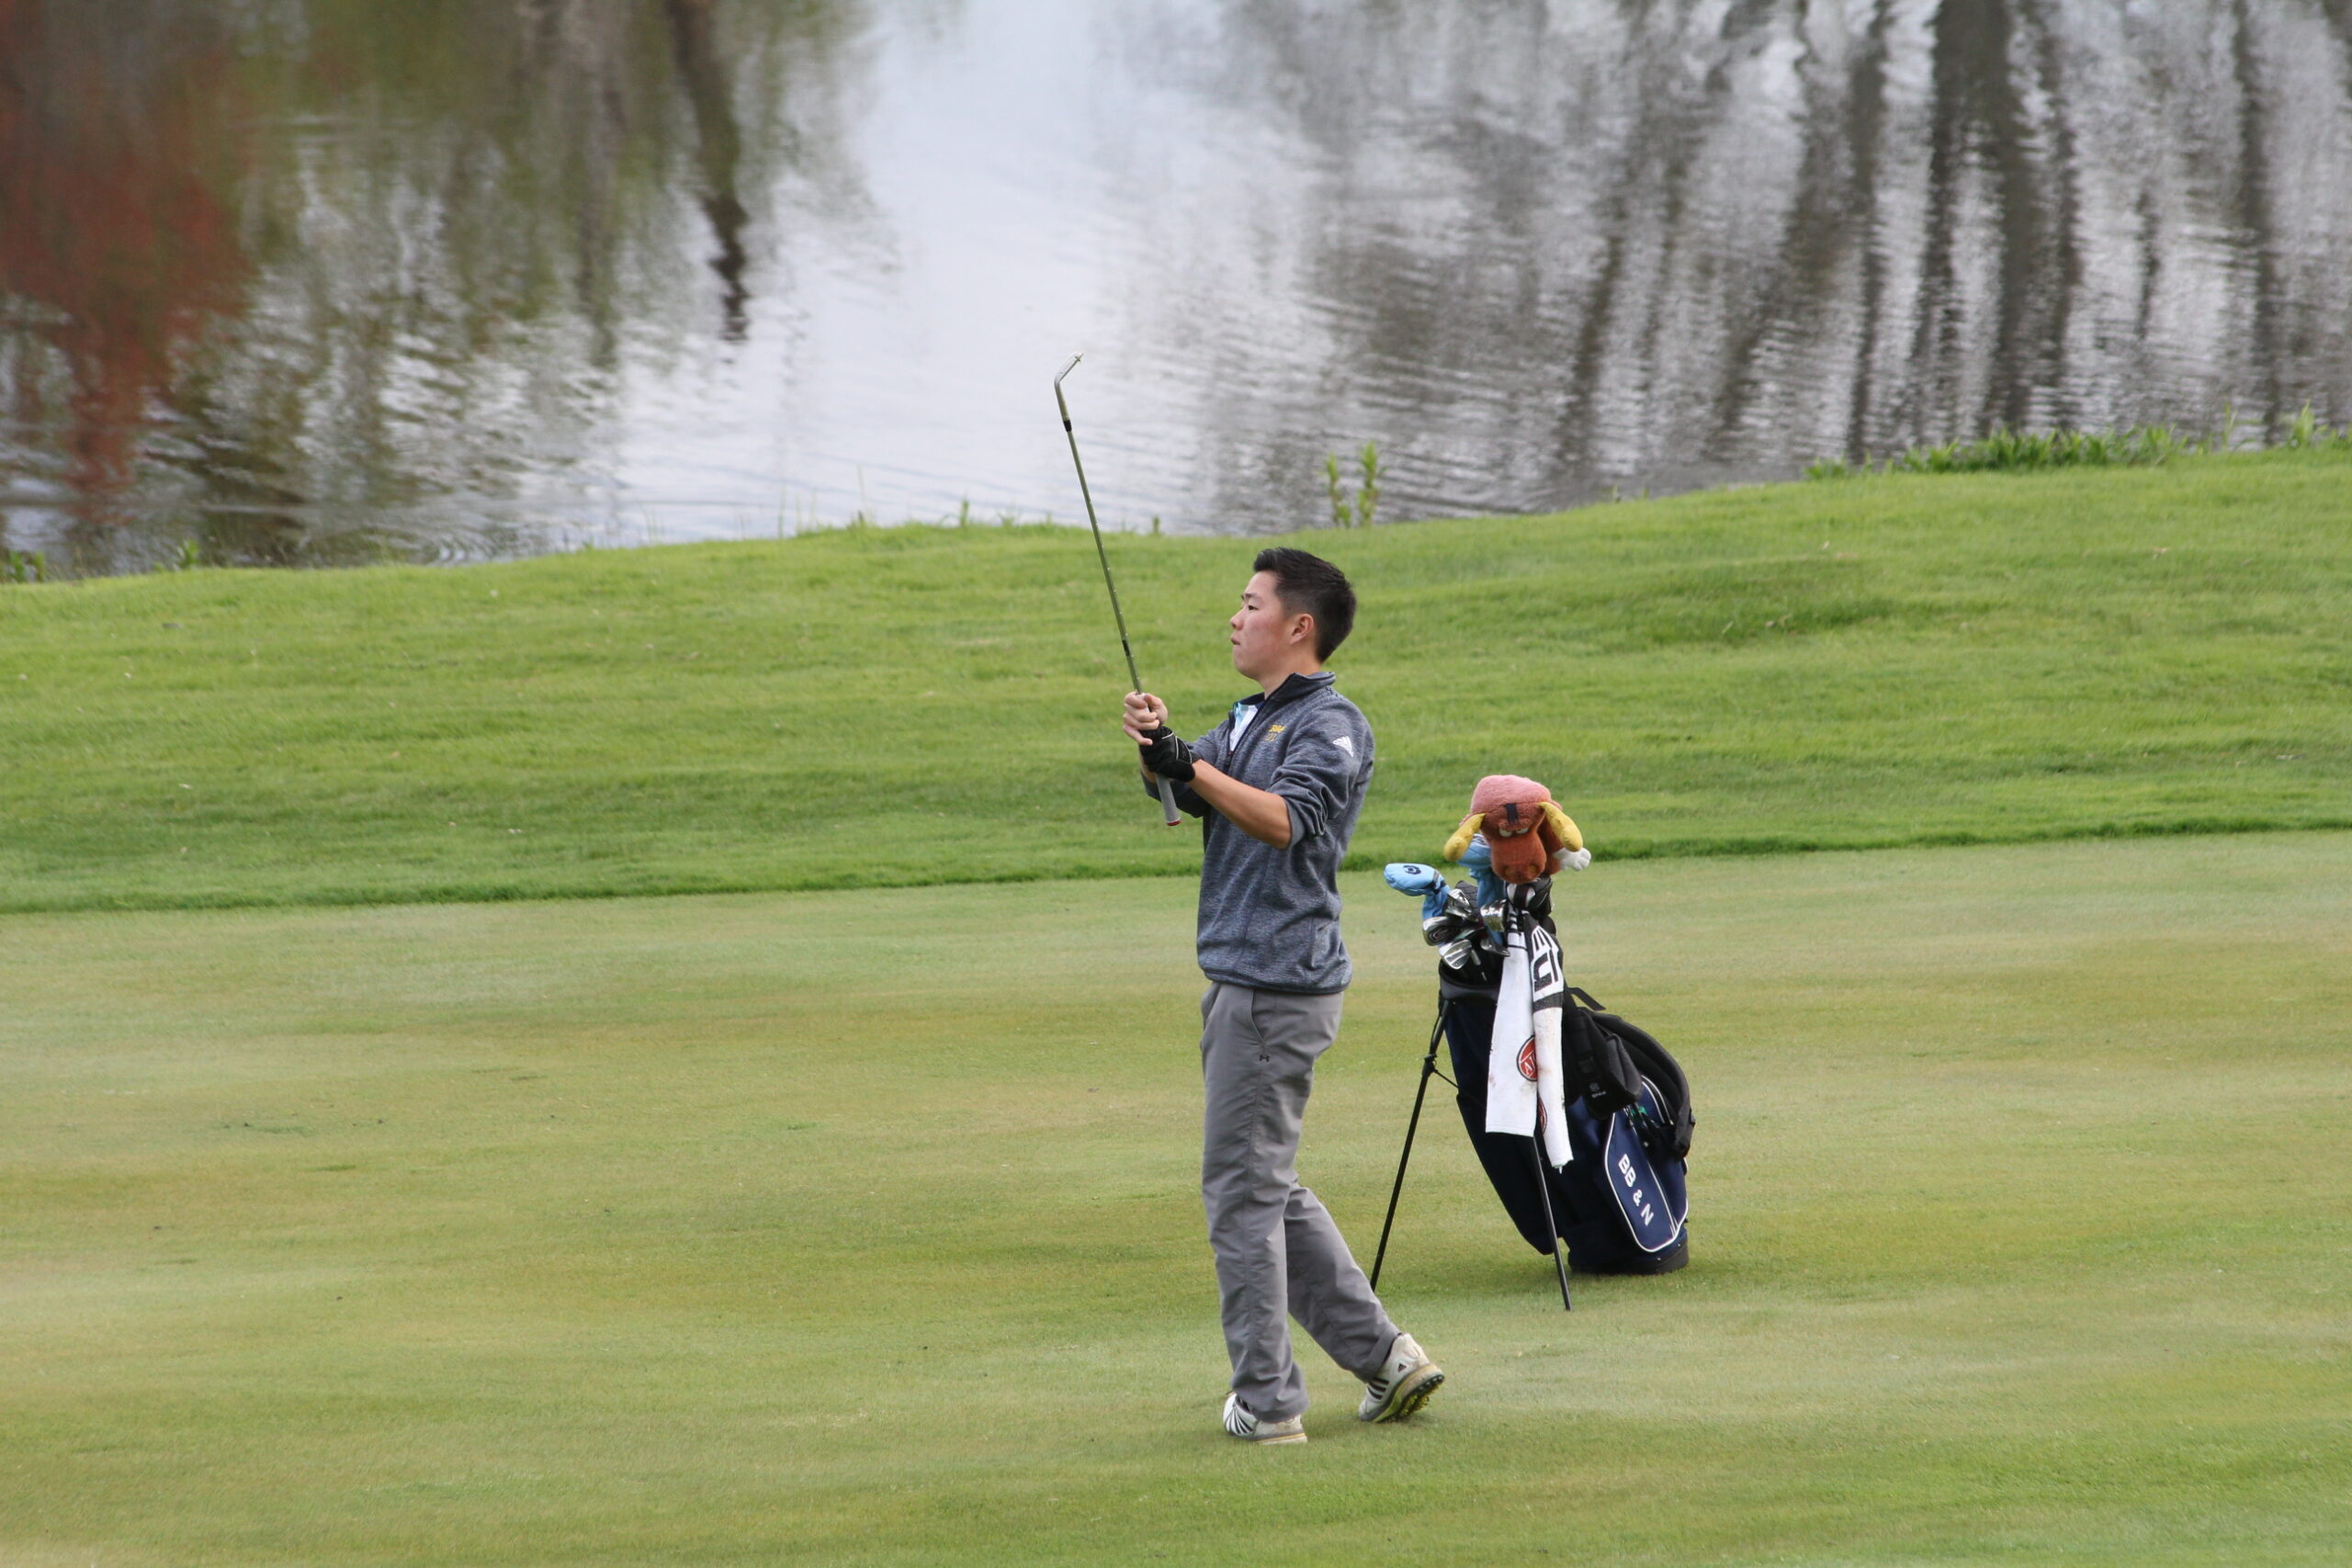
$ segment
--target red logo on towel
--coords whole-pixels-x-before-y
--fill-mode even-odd
[[[1531,1037],[1521,1047],[1517,1059],[1518,1069],[1522,1077],[1531,1082],[1537,1081],[1537,1072],[1534,1039]]]

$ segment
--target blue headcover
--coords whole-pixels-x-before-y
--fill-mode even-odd
[[[1492,850],[1484,834],[1476,834],[1460,858],[1459,863],[1475,873],[1477,884],[1477,900],[1481,908],[1505,902],[1510,886],[1492,871]]]
[[[1394,890],[1423,898],[1422,915],[1426,921],[1442,911],[1448,888],[1443,875],[1437,868],[1419,863],[1390,863],[1384,868],[1384,881]]]

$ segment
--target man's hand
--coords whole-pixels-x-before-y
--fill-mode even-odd
[[[1193,776],[1193,756],[1190,747],[1167,726],[1168,710],[1159,698],[1147,693],[1129,693],[1124,700],[1123,729],[1138,746],[1145,773],[1177,782],[1189,782]]]
[[[1193,776],[1194,757],[1190,747],[1166,725],[1167,710],[1162,701],[1148,694],[1130,693],[1124,701],[1123,729],[1138,746],[1145,773],[1177,782],[1190,782]]]
[[[1186,744],[1167,728],[1168,709],[1159,698],[1147,693],[1131,693],[1125,697],[1123,716],[1124,731],[1143,750],[1143,773],[1179,779],[1191,784],[1204,801],[1250,836],[1277,848],[1288,847],[1291,836],[1289,807],[1282,796],[1239,783],[1207,763],[1199,762]],[[1182,773],[1164,773],[1154,764],[1154,748],[1170,744],[1181,756]]]
[[[1159,698],[1147,693],[1129,693],[1124,700],[1123,727],[1128,737],[1139,745],[1147,744],[1154,732],[1167,728],[1168,710]]]
[[[1192,783],[1195,776],[1195,759],[1192,749],[1175,731],[1163,728],[1139,743],[1142,765],[1151,773],[1177,782]]]

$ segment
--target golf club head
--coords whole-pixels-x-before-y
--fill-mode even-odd
[[[1074,354],[1054,378],[1054,389],[1059,412],[1066,428],[1069,425],[1069,416],[1061,386],[1062,381],[1081,360],[1083,355]]]

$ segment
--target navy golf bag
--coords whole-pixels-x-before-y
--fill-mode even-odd
[[[1692,1125],[1687,1080],[1671,1056],[1653,1038],[1572,988],[1563,1021],[1562,1054],[1569,1092],[1566,1121],[1573,1159],[1557,1169],[1543,1165],[1553,1218],[1576,1271],[1597,1274],[1659,1274],[1680,1269],[1688,1262],[1686,1160]],[[1486,1132],[1486,1085],[1497,994],[1470,976],[1441,976],[1441,1018],[1464,1128],[1492,1187],[1521,1235],[1539,1253],[1555,1250],[1528,1138]]]
[[[1438,869],[1419,863],[1392,863],[1383,875],[1392,888],[1421,898],[1423,940],[1440,950],[1440,999],[1371,1277],[1377,1288],[1430,1077],[1444,1076],[1436,1064],[1441,1039],[1448,1047],[1457,1101],[1471,1144],[1506,1211],[1530,1247],[1555,1257],[1564,1309],[1569,1307],[1568,1272],[1660,1275],[1688,1263],[1686,1163],[1693,1123],[1688,1082],[1673,1057],[1650,1036],[1562,980],[1548,877],[1507,886],[1487,872],[1480,838],[1461,859],[1478,877],[1448,886]],[[1558,1089],[1570,1158],[1557,1168],[1549,1164],[1542,1105],[1511,1107],[1509,1122],[1532,1109],[1533,1135],[1487,1132],[1488,1071],[1498,1011],[1508,975],[1518,1027],[1526,1032],[1515,1066],[1524,1080],[1541,1081],[1548,1055],[1541,1049],[1555,1012],[1558,1021]]]

